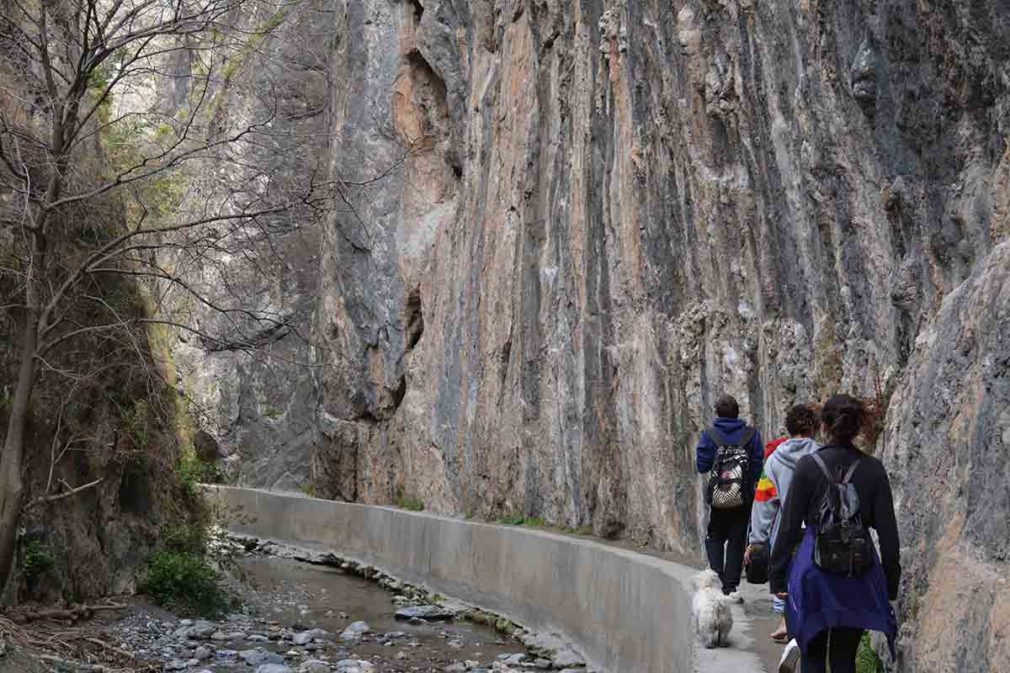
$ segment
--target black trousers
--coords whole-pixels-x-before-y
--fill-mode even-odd
[[[747,542],[747,536],[752,504],[748,503],[736,509],[711,509],[705,545],[710,567],[718,574],[722,583],[724,593],[728,594],[736,590],[740,583],[743,567],[743,560]]]
[[[802,673],[826,673],[829,669],[829,661],[831,673],[856,673],[856,657],[863,630],[847,628],[834,628],[821,633],[810,642],[807,653],[802,659]]]

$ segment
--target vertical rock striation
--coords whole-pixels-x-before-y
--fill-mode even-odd
[[[487,515],[522,512],[666,547],[694,549],[697,537],[696,479],[692,472],[692,441],[707,420],[712,399],[723,389],[739,394],[747,413],[767,432],[776,432],[787,404],[838,390],[891,390],[929,317],[1006,228],[993,184],[1005,171],[1007,12],[992,3],[916,5],[910,2],[825,3],[479,2],[369,0],[338,5],[332,84],[332,171],[348,184],[345,207],[325,226],[317,330],[328,345],[320,372],[322,441],[316,447],[317,478],[328,495],[379,501],[415,494],[434,509]]]
[[[1010,156],[1006,144],[1010,81],[1010,9],[998,2],[675,0],[333,0],[332,40],[307,40],[308,48],[328,53],[327,116],[316,147],[341,193],[334,213],[320,226],[310,376],[293,369],[289,381],[309,381],[297,426],[311,433],[292,460],[310,461],[314,486],[321,495],[374,502],[418,497],[432,510],[492,517],[515,512],[689,553],[698,549],[700,511],[692,445],[720,391],[738,394],[746,414],[769,435],[778,431],[787,405],[838,391],[893,395],[883,449],[900,494],[909,578],[903,611],[909,623],[903,667],[910,671],[996,670],[1007,643],[1005,523],[1009,514],[1000,374],[1007,249],[997,246],[1010,229]],[[954,639],[945,622],[922,618],[923,605],[945,616],[952,610],[972,635]],[[964,592],[976,592],[990,608],[963,603]]]
[[[906,377],[891,401],[883,454],[900,497],[898,503],[906,573],[902,597],[903,627],[902,670],[919,672],[996,671],[1005,667],[1010,653],[1010,572],[1010,480],[1010,344],[1005,333],[1010,316],[1010,242],[998,245],[972,277],[947,296],[930,326],[921,333]]]

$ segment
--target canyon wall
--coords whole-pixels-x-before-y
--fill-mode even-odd
[[[485,517],[522,514],[698,556],[701,512],[692,448],[718,394],[729,390],[766,435],[778,434],[787,405],[845,391],[891,400],[880,450],[899,491],[906,569],[902,671],[997,671],[1010,638],[1005,610],[1009,503],[1005,400],[1006,236],[1010,223],[1010,157],[1005,144],[1010,85],[1010,8],[999,2],[675,0],[333,0],[300,45],[326,58],[324,115],[314,122],[315,151],[340,192],[334,210],[313,227],[313,254],[298,263],[312,278],[285,288],[295,299],[311,286],[310,367],[278,365],[278,374],[226,373],[224,397],[280,395],[282,416],[264,419],[264,406],[229,404],[232,434],[215,438],[250,461],[282,460],[318,495],[379,503],[418,498],[431,510]],[[302,439],[280,452],[272,434],[242,430],[270,426]],[[277,472],[238,470],[242,483],[273,486]],[[307,74],[292,71],[292,91]]]
[[[332,495],[385,502],[401,490],[435,509],[485,515],[519,511],[667,547],[694,549],[698,533],[692,441],[708,421],[714,396],[728,389],[765,433],[778,433],[786,405],[840,390],[887,395],[898,382],[926,322],[1003,234],[1004,124],[1007,104],[1006,13],[984,3],[921,7],[909,2],[816,3],[393,2],[337,3],[331,98],[332,173],[348,183],[348,206],[324,225],[316,329],[320,342],[320,426],[326,439],[315,446],[318,484]]]

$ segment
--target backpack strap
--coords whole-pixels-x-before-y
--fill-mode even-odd
[[[831,474],[826,464],[816,451],[811,454],[814,460],[830,483],[836,483],[835,478]]]
[[[727,441],[720,431],[719,432],[714,425],[707,429],[707,431],[717,447],[732,445],[738,445],[745,448],[752,440],[756,432],[755,428],[748,426],[745,427],[744,432],[739,442],[731,442]]]
[[[861,458],[856,458],[856,459],[849,468],[846,473],[841,483],[848,486],[855,471],[859,465]]]
[[[816,451],[812,455],[814,460],[818,465],[830,483],[839,483],[843,485],[848,485],[851,481],[851,479],[860,462],[861,458],[856,458],[846,472],[843,478],[839,481],[836,477],[832,476],[826,464]]]
[[[751,442],[756,432],[755,427],[747,426],[744,431],[744,433],[738,445],[745,449]]]

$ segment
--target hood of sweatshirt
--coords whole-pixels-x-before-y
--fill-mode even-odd
[[[790,469],[795,469],[796,465],[800,459],[818,449],[819,445],[814,439],[802,437],[797,437],[789,439],[777,447],[772,455],[772,457],[781,462]]]
[[[713,423],[714,427],[729,442],[740,440],[744,429],[747,425],[744,420],[737,418],[716,417]]]

